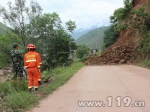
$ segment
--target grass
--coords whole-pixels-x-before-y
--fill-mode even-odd
[[[17,109],[15,108],[20,109],[25,109],[29,107],[29,106],[34,104],[37,103],[38,98],[34,96],[34,95],[24,91],[19,91],[21,92],[15,92],[5,97],[5,99],[7,103],[7,105],[11,107],[13,109]]]
[[[27,91],[28,90],[27,87],[27,81],[25,80],[19,81],[21,80],[17,80],[15,81],[8,81],[0,84],[0,93],[4,95],[8,95],[15,92],[20,91]]]
[[[144,62],[140,63],[140,66],[145,67],[150,67],[150,59],[146,60]]]
[[[54,79],[53,83],[49,84],[44,87],[42,87],[41,86],[40,91],[44,91],[44,93],[48,94],[50,93],[62,85],[66,83],[65,82],[69,80],[79,69],[83,67],[83,63],[79,62],[74,62],[71,66],[67,67],[61,67],[55,68],[55,69],[51,71],[51,75],[53,74]]]
[[[6,111],[17,112],[24,111],[30,108],[36,104],[37,104],[39,100],[45,97],[62,85],[66,83],[78,70],[84,66],[83,63],[79,62],[73,62],[70,66],[66,67],[60,67],[56,68],[51,71],[44,71],[42,74],[42,79],[49,77],[49,76],[54,78],[54,81],[49,83],[45,83],[40,86],[38,92],[34,92],[30,93],[28,91],[27,85],[27,81],[25,80],[19,81],[21,80],[15,81],[9,81],[2,83],[0,83],[0,111]],[[41,94],[42,92],[42,96]]]

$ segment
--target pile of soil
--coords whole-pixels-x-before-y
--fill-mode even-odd
[[[137,32],[130,28],[129,28],[124,31],[120,32],[118,39],[115,44],[114,44],[108,48],[104,50],[105,51],[101,54],[103,55],[97,56],[92,56],[88,58],[87,59],[84,63],[86,64],[84,65],[96,65],[113,64],[129,64],[130,62],[130,65],[133,61],[134,60],[139,57],[138,53],[137,52],[138,43],[140,36]]]
[[[140,42],[141,36],[138,32],[138,31],[133,28],[130,27],[130,26],[125,30],[120,32],[118,39],[113,45],[106,49],[104,51],[101,56],[92,56],[88,58],[87,59],[84,63],[86,64],[84,65],[95,65],[112,64],[134,64],[138,63],[138,60],[141,59],[146,59],[147,57],[146,55],[146,57],[140,53],[136,52],[139,50],[137,50]],[[147,4],[148,2],[148,0],[133,0],[132,4],[134,9],[138,9],[142,6]],[[135,18],[130,18],[129,20],[130,22],[130,19],[134,19]]]

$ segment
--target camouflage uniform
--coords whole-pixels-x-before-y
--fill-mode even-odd
[[[22,60],[23,62],[23,57],[20,52],[20,51],[16,49],[12,49],[14,50],[11,50],[10,55],[11,53],[12,65],[13,70],[12,68],[13,75],[13,79],[16,79],[17,77],[22,78],[23,76],[23,67]]]

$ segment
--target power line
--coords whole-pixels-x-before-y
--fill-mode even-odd
[[[79,19],[81,18],[77,15],[76,10],[75,12],[66,0],[64,0],[66,4],[65,5],[69,8],[71,12],[73,12],[75,16]],[[64,15],[69,19],[69,17],[65,15],[60,8],[55,4],[53,4],[55,3],[51,1],[53,0],[48,0],[61,12],[62,12],[63,16]],[[84,22],[82,25],[85,27],[85,26]],[[76,21],[75,20],[75,22],[76,22]]]
[[[74,13],[77,17],[77,18],[81,20],[79,16],[78,15],[75,10],[72,9],[72,8],[67,1],[68,0],[64,0],[66,3]],[[83,24],[85,27],[84,21]]]
[[[52,2],[52,0],[48,0],[61,12],[62,12],[57,6],[57,5]],[[67,18],[69,17],[63,13]]]

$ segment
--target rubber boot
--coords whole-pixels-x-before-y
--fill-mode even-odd
[[[29,88],[28,91],[31,92],[32,90],[32,88]]]
[[[35,88],[35,91],[38,91],[38,88]]]
[[[40,81],[38,81],[39,85],[41,85],[43,83]]]

